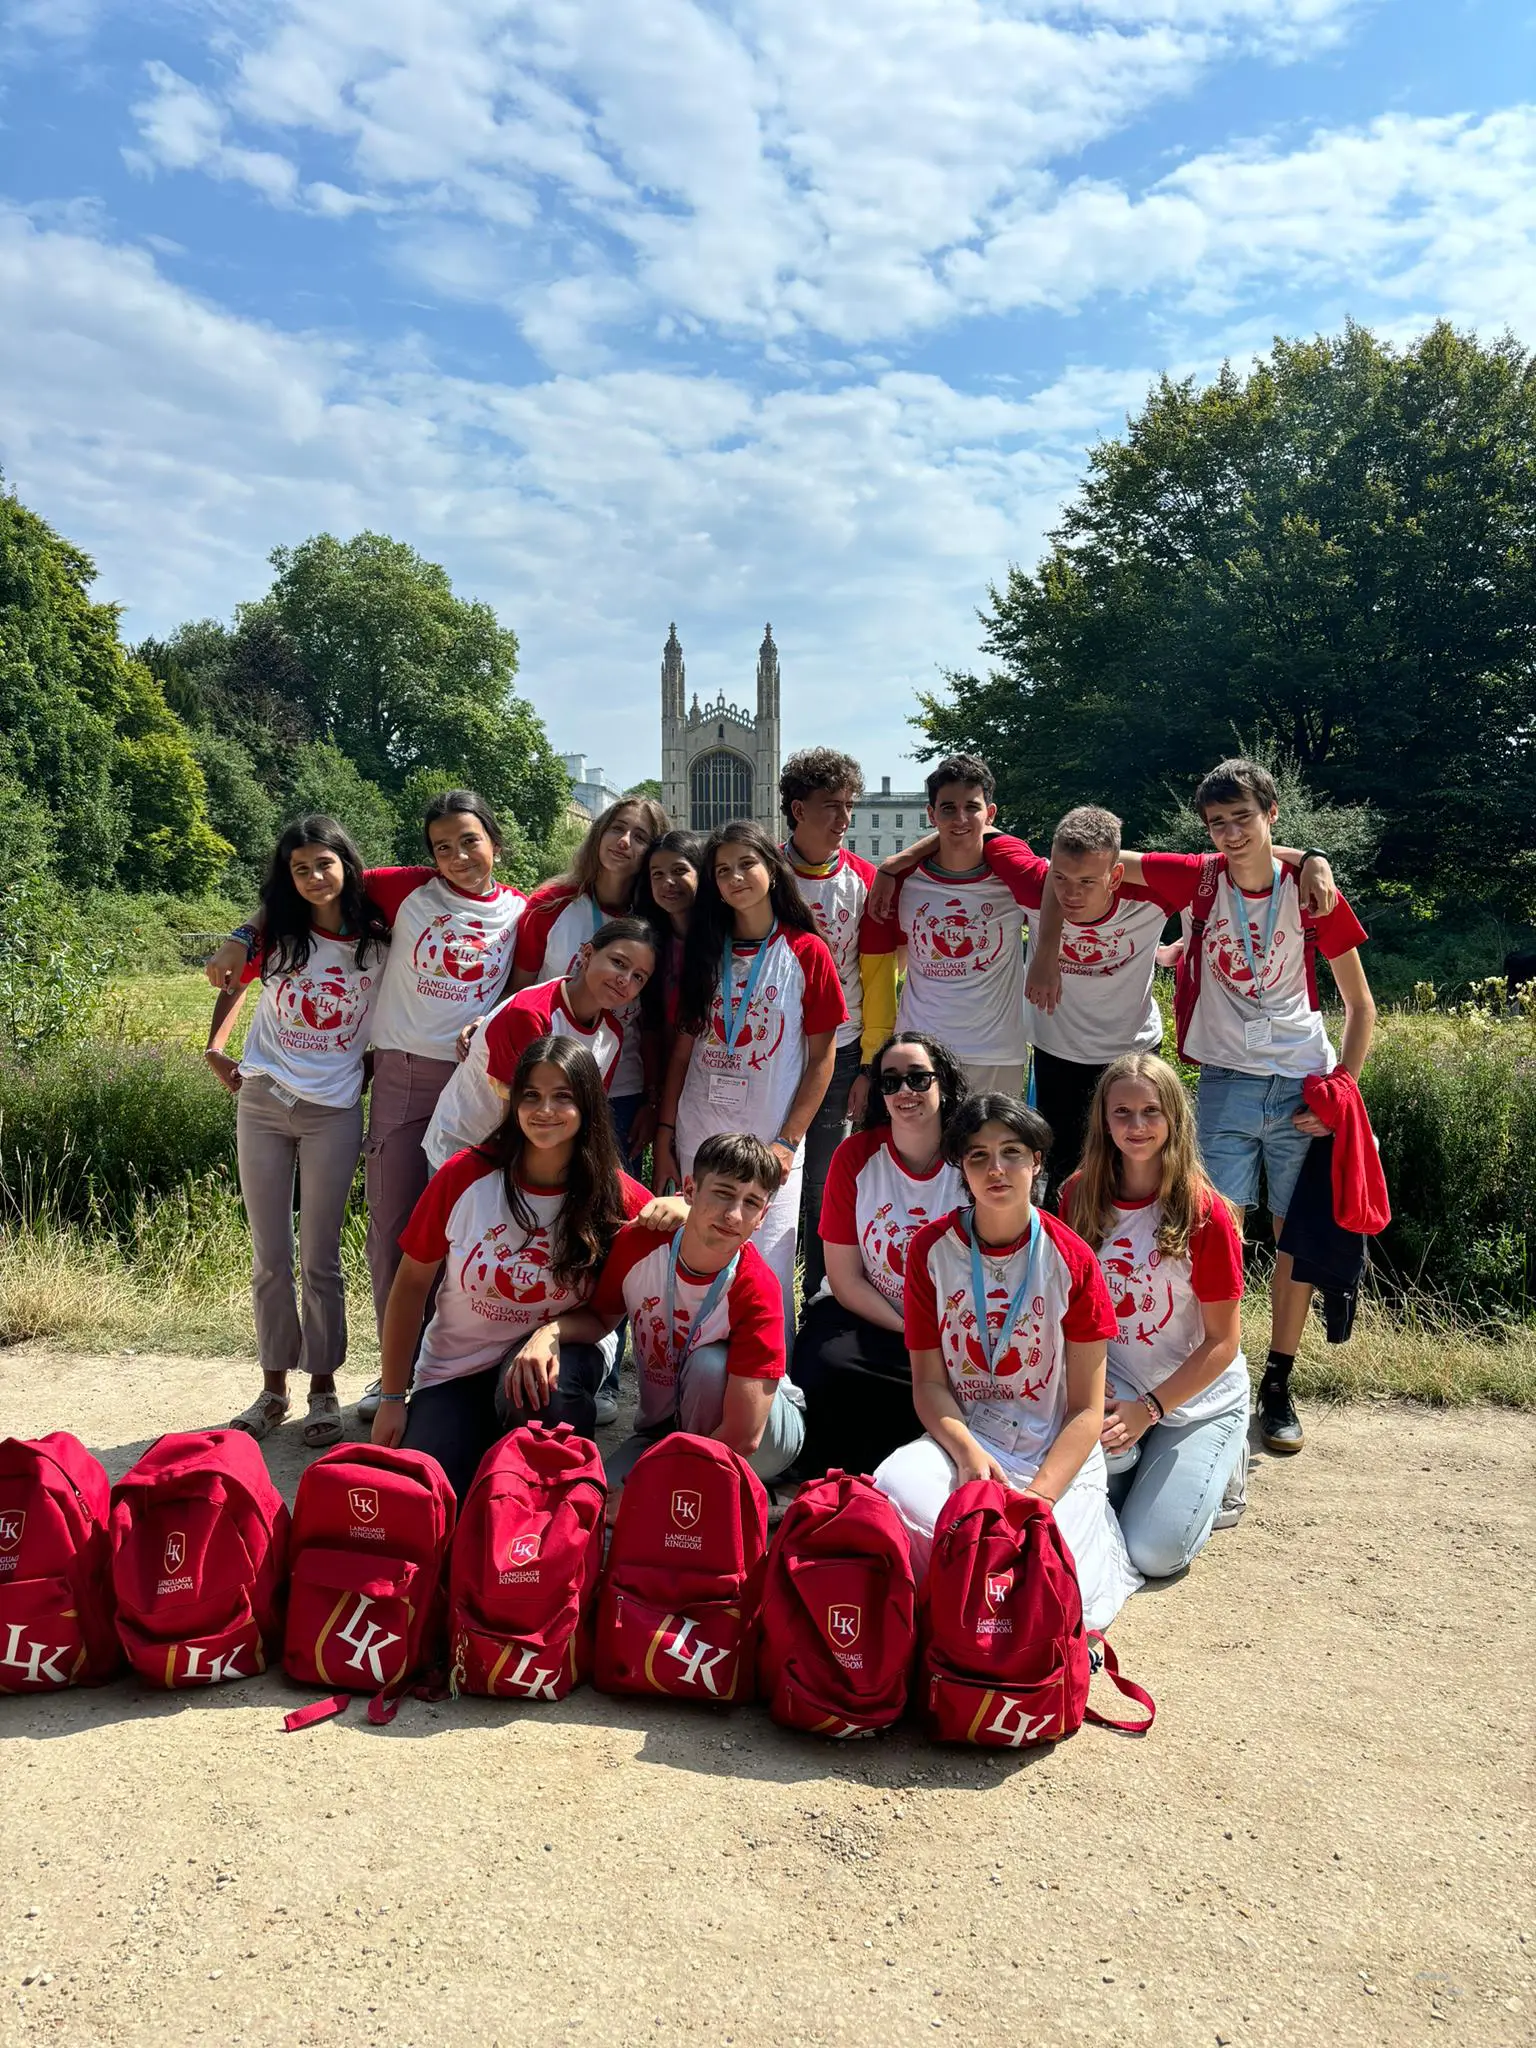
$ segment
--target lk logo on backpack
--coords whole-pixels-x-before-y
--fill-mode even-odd
[[[753,1683],[753,1649],[766,1546],[767,1495],[744,1459],[712,1439],[675,1431],[641,1454],[624,1488],[598,1601],[594,1682],[603,1690],[623,1694],[661,1694],[720,1706],[750,1697]]]
[[[870,1480],[835,1471],[803,1487],[783,1518],[768,1556],[759,1649],[759,1685],[775,1720],[786,1726],[838,1738],[872,1734],[896,1721],[904,1710],[916,1645],[916,1600],[908,1537],[892,1505]]]
[[[135,1670],[146,1682],[172,1689],[232,1681],[262,1672],[281,1635],[289,1515],[253,1438],[238,1430],[215,1430],[162,1436],[112,1489],[111,1538],[118,1635]]]
[[[34,1692],[105,1681],[120,1667],[121,1651],[114,1624],[109,1526],[110,1490],[105,1469],[72,1434],[56,1432],[32,1442],[15,1439],[0,1440],[0,1692]]]
[[[289,1603],[283,1655],[285,1673],[299,1683],[373,1694],[387,1701],[375,1719],[390,1718],[388,1702],[436,1655],[444,1616],[444,1573],[455,1516],[454,1494],[439,1463],[427,1454],[405,1448],[344,1444],[322,1455],[305,1470],[297,1491],[293,1520]],[[305,1710],[297,1726],[317,1717]]]
[[[453,1690],[484,1695],[558,1701],[592,1670],[592,1608],[602,1562],[606,1484],[598,1448],[563,1423],[553,1428],[537,1422],[520,1427],[491,1447],[481,1461],[456,1529],[450,1563],[449,1634]]]
[[[951,1494],[939,1516],[922,1604],[922,1703],[928,1730],[938,1740],[1020,1749],[1074,1734],[1085,1718],[1127,1733],[1146,1733],[1156,1712],[1146,1691],[1121,1677],[1111,1647],[1099,1637],[1106,1671],[1120,1691],[1148,1709],[1145,1723],[1113,1722],[1089,1707],[1090,1657],[1075,1566],[1049,1505],[990,1479],[966,1482]]]

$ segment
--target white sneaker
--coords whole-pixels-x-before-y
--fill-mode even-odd
[[[1233,1528],[1241,1518],[1247,1506],[1247,1485],[1250,1457],[1249,1445],[1245,1434],[1238,1461],[1229,1479],[1212,1526],[1215,1530]]]
[[[356,1403],[356,1412],[360,1420],[371,1423],[376,1416],[381,1404],[382,1392],[382,1380],[375,1380],[364,1391]]]

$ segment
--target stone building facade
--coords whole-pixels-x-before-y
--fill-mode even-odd
[[[755,712],[728,702],[722,692],[713,703],[700,704],[696,692],[690,705],[685,696],[685,664],[674,622],[664,649],[661,672],[662,749],[662,802],[675,823],[703,833],[735,818],[749,818],[777,837],[779,830],[777,785],[780,768],[780,686],[779,657],[770,626],[766,627],[757,662]]]

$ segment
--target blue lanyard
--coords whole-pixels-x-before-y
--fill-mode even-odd
[[[1024,1276],[1008,1305],[1003,1323],[995,1339],[991,1333],[987,1308],[987,1293],[974,1209],[967,1224],[970,1247],[973,1301],[978,1325],[978,1334],[989,1374],[995,1373],[995,1359],[1011,1339],[1021,1311],[1034,1294],[1043,1228],[1038,1212],[1034,1213]]]
[[[675,1313],[677,1278],[683,1232],[681,1226],[674,1237],[664,1294],[664,1309],[668,1362],[675,1370],[680,1370],[694,1346],[698,1333],[732,1282],[739,1260],[739,1252],[728,1265],[714,1276],[702,1302],[690,1322],[679,1352],[675,1332]]]
[[[1256,957],[1250,930],[1246,898],[1232,881],[1239,938],[1249,967],[1254,1001],[1262,1007],[1263,995],[1260,962]],[[1277,860],[1273,865],[1273,881],[1270,893],[1262,943],[1262,962],[1267,967],[1279,910],[1281,889],[1281,867]]]
[[[607,915],[594,894],[590,899],[592,915],[592,927],[594,937],[603,924],[608,921]]]
[[[725,1028],[725,1047],[728,1054],[734,1053],[739,1029],[748,1015],[765,962],[767,953],[777,932],[776,924],[766,937],[757,943],[752,963],[737,999],[733,1003],[732,994],[733,941],[727,939],[724,944],[721,977],[721,995],[723,1019]]]

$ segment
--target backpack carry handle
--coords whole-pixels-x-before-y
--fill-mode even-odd
[[[1090,1704],[1085,1707],[1085,1719],[1097,1725],[1133,1736],[1144,1736],[1152,1727],[1156,1713],[1155,1701],[1146,1689],[1121,1675],[1114,1650],[1100,1631],[1088,1631],[1088,1641],[1098,1645],[1102,1653],[1105,1673],[1120,1693],[1147,1709],[1146,1720],[1139,1723],[1111,1718],[1099,1712]]]

